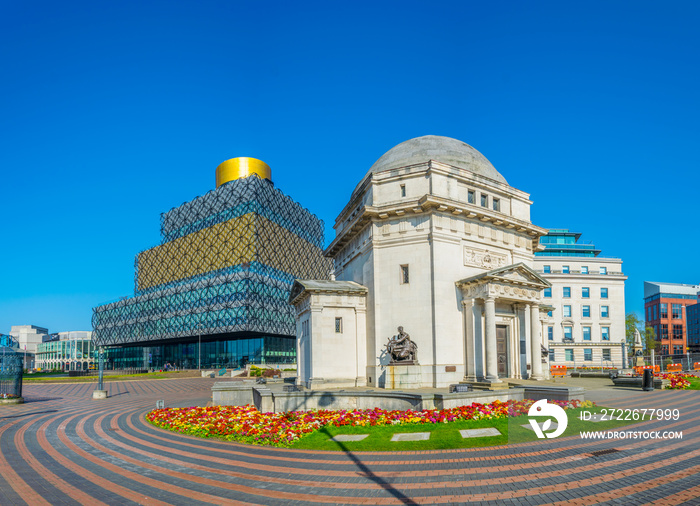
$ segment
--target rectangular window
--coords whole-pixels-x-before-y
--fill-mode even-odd
[[[661,353],[665,355],[669,354],[668,353],[668,345],[662,345],[661,348]]]
[[[562,265],[562,273],[565,274],[569,274],[570,270],[568,265],[564,265],[563,267]]]
[[[668,304],[666,303],[661,303],[660,306],[660,318],[663,319],[667,319],[668,317]]]
[[[554,327],[552,326],[548,326],[548,330],[547,331],[548,335],[548,339],[549,341],[553,341],[554,339]]]
[[[563,317],[571,317],[571,305],[564,305],[563,308]]]
[[[590,288],[588,287],[582,287],[582,298],[590,298]]]
[[[469,190],[468,193],[468,203],[471,204],[475,204],[475,193],[473,190]]]
[[[409,282],[409,266],[407,265],[402,265],[400,266],[401,272],[400,271],[401,280],[401,284],[408,284]]]
[[[573,362],[574,358],[574,350],[572,349],[565,349],[565,360],[571,362]]]
[[[589,273],[588,268],[587,266],[581,266],[581,274],[587,274]]]
[[[583,327],[583,340],[586,341],[591,341],[591,327],[587,326],[585,327]]]
[[[549,265],[544,265],[543,268],[543,272],[546,273],[551,273],[551,266]]]
[[[544,291],[543,297],[546,298],[551,298],[552,296],[552,292],[551,288],[545,288]]]
[[[664,339],[668,339],[669,335],[668,334],[668,324],[663,324],[659,327],[661,327],[661,338]]]
[[[681,345],[675,345],[673,346],[674,354],[677,355],[682,355],[683,353],[683,346]]]
[[[335,333],[342,333],[342,317],[336,317],[335,320]]]
[[[653,307],[653,319],[656,320],[658,319],[658,307],[659,306],[655,305]]]
[[[646,316],[646,320],[649,321],[651,320],[651,307],[646,307],[645,310]]]
[[[608,288],[601,288],[601,290],[600,295],[602,299],[607,299],[608,297]]]
[[[682,308],[681,304],[674,304],[676,303],[672,304],[672,318],[675,319],[681,319],[682,317]]]
[[[549,360],[550,362],[554,362],[555,360],[555,351],[554,349],[550,349],[549,352]]]
[[[563,287],[563,297],[566,298],[570,298],[571,296],[571,288],[569,287]]]
[[[564,339],[567,340],[573,340],[573,338],[572,327],[567,326],[563,328],[564,332]]]
[[[583,305],[582,308],[582,317],[586,318],[590,318],[590,305]]]
[[[492,209],[495,211],[500,211],[500,200],[496,198],[493,198],[492,201]]]
[[[593,357],[592,356],[592,349],[584,349],[584,361],[592,361]]]
[[[553,311],[548,311],[547,315],[549,316],[547,317],[553,317]]]
[[[610,339],[609,327],[601,327],[601,339],[604,341],[609,341]]]
[[[488,199],[487,195],[483,194],[481,194],[481,206],[484,207],[488,207]]]
[[[607,267],[601,266],[600,269],[600,274],[605,275],[607,274]]]
[[[601,306],[601,317],[604,318],[609,318],[609,306],[605,305],[603,306]]]
[[[406,186],[407,185],[404,184],[400,185],[400,193],[401,197],[405,197],[406,195]]]
[[[673,327],[673,339],[682,339],[683,337],[683,325],[681,324],[673,324],[672,329]]]
[[[611,350],[608,348],[603,348],[602,350],[602,354],[603,360],[608,361],[612,360],[611,359]]]

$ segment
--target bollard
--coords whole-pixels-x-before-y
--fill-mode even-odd
[[[652,369],[644,369],[643,373],[642,390],[645,391],[654,391],[654,377]]]

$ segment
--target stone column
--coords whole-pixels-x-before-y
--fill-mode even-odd
[[[464,350],[465,372],[465,376],[464,380],[468,382],[476,382],[476,362],[474,324],[474,299],[467,299],[462,301],[463,315]]]
[[[535,304],[530,305],[531,315],[530,319],[531,325],[530,337],[531,341],[531,379],[536,380],[543,380],[541,357],[541,340],[539,314],[539,306]]]
[[[485,342],[486,362],[485,381],[491,383],[496,383],[501,382],[498,378],[497,345],[496,332],[495,298],[490,296],[484,299],[485,311]]]

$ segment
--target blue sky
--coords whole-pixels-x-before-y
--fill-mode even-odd
[[[159,214],[214,188],[214,170],[223,159],[251,155],[270,164],[275,185],[326,221],[326,243],[332,239],[332,223],[357,183],[376,159],[393,146],[410,138],[431,134],[459,138],[480,150],[513,186],[531,194],[533,223],[544,227],[574,229],[603,250],[602,256],[621,256],[627,279],[626,310],[641,312],[643,280],[700,283],[700,236],[696,222],[700,117],[699,4],[695,2],[177,2],[2,2],[0,27],[3,67],[0,81],[2,198],[0,265],[0,334],[19,324],[43,325],[53,332],[90,329],[91,307],[133,293],[133,256],[159,242]]]

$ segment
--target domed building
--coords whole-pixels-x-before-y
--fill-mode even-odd
[[[380,157],[361,180],[335,221],[335,238],[324,253],[334,261],[334,281],[297,280],[289,297],[297,311],[297,355],[300,381],[311,389],[332,386],[366,386],[390,388],[441,387],[465,381],[496,389],[505,377],[541,379],[546,375],[542,350],[542,320],[541,291],[551,285],[533,270],[533,254],[546,230],[531,223],[529,194],[512,187],[480,151],[459,140],[437,136],[425,136],[402,142]],[[412,342],[410,356],[397,357],[390,342]]]

